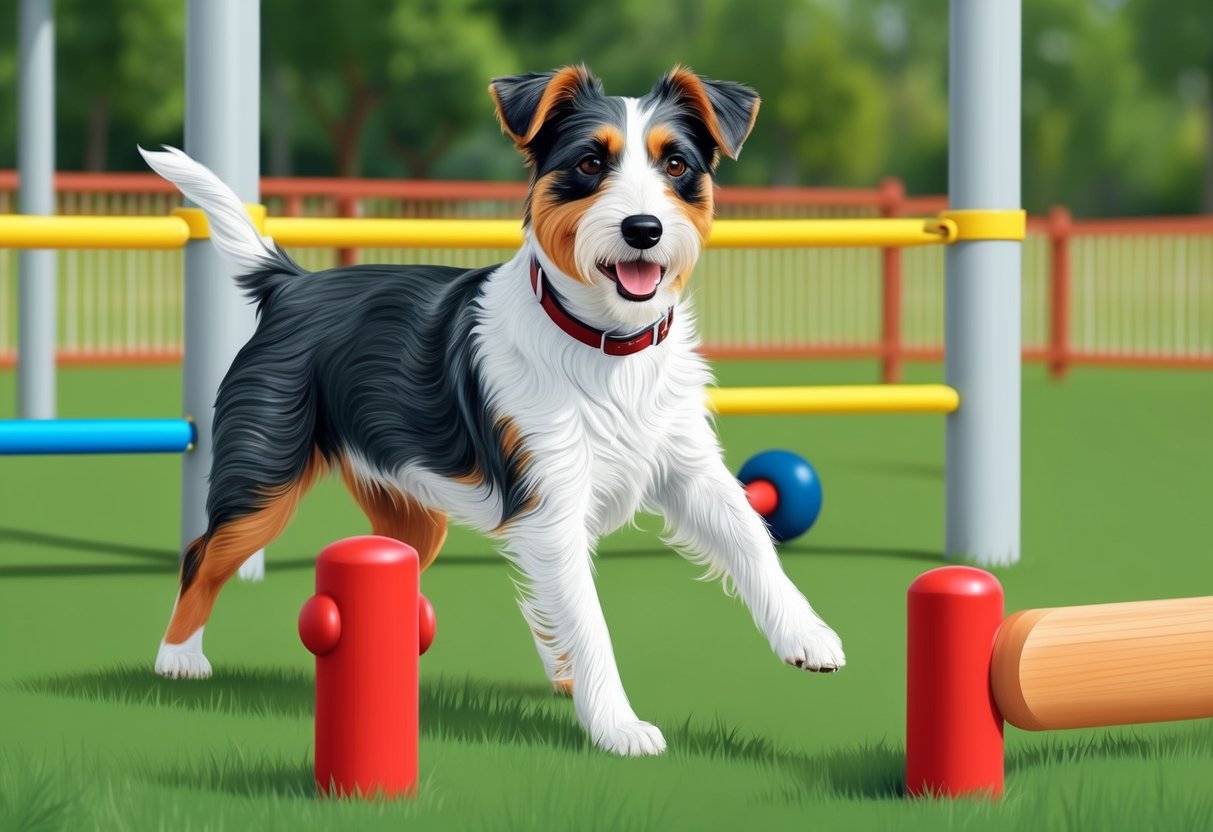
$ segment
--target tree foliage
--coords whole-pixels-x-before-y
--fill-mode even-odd
[[[499,136],[486,86],[492,76],[585,61],[614,93],[639,95],[675,63],[688,64],[704,75],[749,83],[765,101],[756,128],[740,161],[721,167],[722,181],[755,184],[872,185],[885,175],[901,176],[913,192],[946,190],[947,9],[900,0],[581,0],[360,0],[346,4],[312,0],[262,0],[264,133],[272,172],[326,175],[519,177],[522,170],[510,144]],[[1213,209],[1213,7],[1209,0],[1176,0],[1163,6],[1143,0],[1024,0],[1023,125],[1025,203],[1034,211],[1062,201],[1084,214],[1196,210],[1203,199]],[[184,6],[180,0],[57,0],[58,154],[60,168],[141,168],[133,145],[181,140]],[[0,108],[16,108],[16,26],[0,26]],[[0,131],[0,167],[14,163],[15,131]],[[17,3],[6,2],[0,13],[15,24]]]

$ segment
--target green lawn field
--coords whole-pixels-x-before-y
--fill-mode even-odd
[[[0,458],[0,829],[384,829],[497,830],[918,829],[1213,830],[1213,721],[1031,735],[1008,726],[1007,788],[1002,802],[909,800],[903,796],[905,588],[919,572],[943,564],[943,417],[909,416],[724,417],[719,426],[732,467],[764,447],[789,447],[813,459],[825,483],[825,509],[816,529],[782,550],[784,567],[843,638],[850,664],[832,677],[802,673],[779,664],[741,606],[659,542],[654,517],[603,542],[597,580],[624,680],[637,712],[664,729],[670,750],[660,759],[615,759],[587,745],[568,702],[549,694],[510,583],[511,571],[483,538],[457,529],[422,585],[438,612],[438,639],[422,662],[421,788],[414,801],[361,803],[317,800],[310,779],[312,660],[295,633],[299,606],[311,594],[312,558],[328,541],[367,531],[366,522],[337,483],[325,483],[306,499],[295,522],[269,553],[267,582],[229,586],[206,633],[215,677],[205,682],[160,681],[150,669],[175,593],[179,461],[172,457]],[[1213,594],[1213,374],[1084,368],[1057,384],[1033,366],[1024,375],[1023,563],[997,572],[1006,589],[1008,609]],[[180,371],[163,369],[66,369],[59,384],[62,416],[177,416]],[[717,367],[722,384],[864,382],[875,374],[867,363],[728,363]],[[12,373],[0,373],[0,418],[14,414]],[[910,381],[938,380],[940,366],[912,367]]]

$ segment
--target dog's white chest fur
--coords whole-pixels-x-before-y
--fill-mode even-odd
[[[703,418],[704,386],[710,379],[706,366],[694,352],[693,324],[684,308],[663,345],[624,357],[607,356],[570,338],[550,321],[533,296],[516,290],[525,277],[526,260],[517,257],[493,276],[485,295],[486,323],[479,333],[485,382],[498,412],[514,421],[525,442],[540,489],[560,489],[582,495],[586,530],[592,536],[608,533],[632,519],[665,461],[671,434],[685,428],[687,418]]]

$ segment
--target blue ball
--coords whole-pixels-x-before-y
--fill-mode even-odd
[[[774,486],[778,496],[777,506],[770,515],[764,517],[774,539],[779,543],[798,537],[810,529],[820,514],[823,500],[821,481],[812,465],[798,454],[784,450],[769,450],[757,454],[744,464],[737,477],[744,484],[759,480],[766,480]]]

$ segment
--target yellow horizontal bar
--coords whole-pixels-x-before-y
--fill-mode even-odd
[[[940,213],[940,220],[944,222],[950,221],[956,224],[956,241],[992,240],[1002,240],[1023,241],[1026,236],[1026,210],[997,210],[959,209],[946,211]]]
[[[522,233],[517,220],[349,219],[271,217],[266,220],[266,233],[284,246],[309,247],[371,246],[410,248],[516,248],[522,243]],[[948,241],[948,228],[933,220],[895,219],[833,219],[829,220],[722,220],[715,223],[709,242],[711,248],[735,248],[858,246],[895,247],[944,243]]]
[[[190,236],[189,227],[184,219],[174,216],[70,216],[0,215],[0,248],[41,249],[170,249],[183,247]]]
[[[176,207],[171,211],[172,215],[184,219],[189,227],[190,239],[209,239],[209,222],[204,211],[197,208]],[[244,207],[258,232],[264,235],[267,210],[265,206],[260,204],[245,203]]]
[[[399,248],[491,248],[514,249],[520,247],[523,238],[520,220],[387,219],[362,218],[306,218],[268,217],[265,222],[266,234],[285,247],[376,247]]]
[[[903,247],[949,243],[949,229],[933,219],[875,219],[750,220],[722,220],[715,222],[708,245],[715,248],[787,248],[810,247]]]
[[[518,248],[523,238],[519,220],[378,219],[269,217],[264,219],[264,232],[286,247],[487,248],[502,249]],[[0,215],[0,248],[97,248],[154,249],[179,248],[189,239],[197,239],[205,234],[205,223],[188,208],[173,216],[157,217]],[[721,220],[716,223],[708,245],[719,248],[866,246],[893,247],[946,243],[955,233],[955,223],[918,219],[832,219],[828,220]]]
[[[959,395],[952,387],[936,384],[918,385],[883,385],[723,388],[709,389],[709,403],[716,412],[723,415],[744,415],[868,413],[951,413],[959,408]]]

